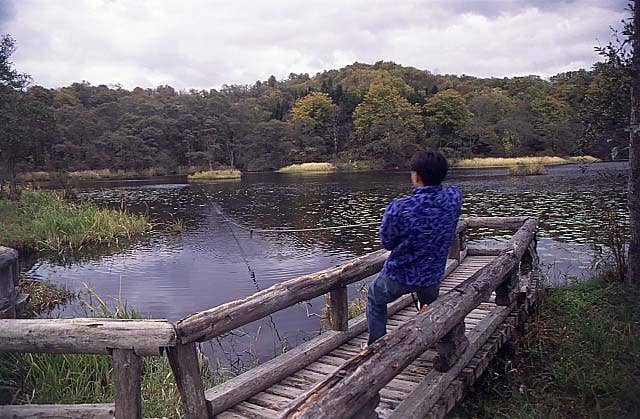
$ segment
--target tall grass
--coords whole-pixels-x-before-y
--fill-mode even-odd
[[[526,157],[504,158],[479,158],[465,159],[458,161],[454,164],[454,167],[463,168],[503,167],[508,167],[520,164],[526,165],[529,164],[554,165],[577,163],[592,163],[600,161],[599,159],[589,156],[566,157],[550,156],[544,156],[540,157]]]
[[[113,403],[113,373],[110,357],[105,355],[43,354],[0,353],[0,402],[15,404],[37,403],[44,404]],[[184,416],[177,386],[167,358],[163,357],[144,357],[143,362],[143,372],[141,384],[144,417],[166,417],[175,418]],[[118,301],[114,309],[109,308],[102,298],[90,290],[93,304],[85,302],[87,312],[98,317],[119,318],[141,318],[136,311]],[[199,353],[202,377],[207,388],[222,380],[215,376],[207,358]]]
[[[638,304],[640,289],[613,282],[610,272],[580,284],[550,290],[543,301],[536,317],[530,323],[529,332],[521,341],[520,353],[514,360],[498,358],[453,416],[486,418],[503,417],[636,417],[640,411],[640,309]]]
[[[283,173],[298,173],[321,172],[332,172],[336,170],[336,166],[331,163],[321,163],[313,162],[311,163],[293,164],[282,168],[277,171]]]
[[[211,180],[234,179],[240,179],[242,174],[240,170],[234,169],[221,169],[217,170],[213,170],[197,172],[193,174],[188,176],[188,180]]]
[[[148,218],[143,215],[132,214],[122,210],[105,209],[88,202],[70,202],[63,199],[59,194],[40,191],[24,190],[18,203],[0,199],[0,244],[22,250],[77,251],[88,245],[97,245],[114,246],[125,240],[129,240],[149,233],[152,227]]]
[[[529,163],[525,164],[521,163],[516,164],[516,165],[508,167],[508,171],[509,175],[514,176],[521,176],[542,175],[546,174],[546,170],[544,165],[540,163]]]

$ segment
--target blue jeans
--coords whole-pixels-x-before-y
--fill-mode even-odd
[[[421,305],[429,304],[437,299],[439,292],[439,284],[425,287],[407,286],[393,280],[387,276],[384,270],[369,284],[368,291],[366,309],[366,314],[369,331],[369,345],[386,334],[387,313],[387,304],[406,294],[413,292],[417,293]]]

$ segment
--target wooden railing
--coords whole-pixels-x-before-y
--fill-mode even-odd
[[[141,418],[140,378],[141,374],[141,357],[160,355],[165,348],[180,392],[186,416],[190,418],[203,418],[212,416],[272,385],[343,343],[366,330],[366,320],[362,317],[349,321],[347,315],[347,285],[369,277],[381,269],[388,255],[388,251],[380,250],[355,259],[340,266],[279,283],[250,296],[190,315],[173,325],[165,320],[66,319],[0,320],[0,352],[94,353],[112,355],[115,375],[115,405],[86,405],[0,406],[0,417],[27,416],[39,412],[43,417],[85,415],[126,418]],[[467,254],[500,254],[497,258],[485,268],[431,305],[428,309],[405,326],[390,333],[294,403],[286,414],[294,417],[314,417],[326,412],[344,411],[345,418],[364,408],[374,408],[378,390],[423,352],[438,342],[439,360],[437,364],[445,370],[465,344],[462,322],[466,314],[495,290],[497,304],[510,304],[517,288],[515,270],[534,237],[537,221],[526,217],[470,217],[459,221],[446,269],[448,275]],[[196,345],[300,302],[328,293],[328,307],[331,328],[315,338],[232,380],[205,391],[200,374]],[[519,229],[504,249],[478,249],[466,245],[466,229],[475,227]],[[409,301],[405,298],[389,305],[390,314],[402,309]]]

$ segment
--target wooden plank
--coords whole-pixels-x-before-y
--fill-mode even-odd
[[[18,280],[18,254],[15,250],[6,247],[0,246],[0,318],[5,319],[14,319],[16,316],[16,304]]]
[[[522,217],[469,217],[465,219],[467,224],[468,228],[475,228],[479,227],[482,228],[505,229],[517,230],[528,220],[532,217],[520,216]]]
[[[413,393],[404,400],[392,414],[389,418],[422,418],[425,412],[429,411],[441,395],[443,390],[457,377],[460,372],[475,355],[479,348],[482,347],[500,324],[510,313],[515,308],[515,304],[508,307],[497,309],[491,315],[486,317],[481,324],[472,331],[469,336],[469,346],[455,365],[445,373],[441,373],[436,371],[431,371],[420,385],[415,389]]]
[[[291,402],[292,398],[284,397],[269,393],[261,392],[254,395],[250,398],[248,400],[250,403],[277,411],[283,408]]]
[[[109,354],[111,349],[129,349],[141,356],[160,355],[162,347],[175,346],[176,340],[174,328],[168,321],[163,319],[151,320],[139,320],[96,318],[76,318],[72,319],[0,319],[0,352],[24,352]]]
[[[253,418],[277,418],[278,414],[276,411],[260,406],[247,402],[241,402],[233,407],[232,411],[236,411],[242,414],[246,414]]]
[[[365,278],[372,275],[380,270],[389,253],[385,250],[380,250],[355,259],[337,267],[298,277],[272,286],[245,298],[229,302],[205,311],[193,314],[177,322],[176,327],[180,340],[184,343],[194,341],[205,341],[302,301],[306,301],[335,289]]]
[[[196,348],[196,344],[194,342],[186,344],[179,343],[174,347],[168,348],[167,354],[180,395],[185,413],[188,418],[208,418],[208,406],[204,396],[204,390]]]
[[[142,358],[135,354],[134,350],[120,349],[114,349],[112,355],[114,375],[114,387],[115,415],[116,419],[142,419],[142,414],[141,381],[142,371]]]
[[[339,372],[333,373],[307,393],[299,398],[283,413],[284,417],[311,418],[339,409],[346,416],[352,416],[374,396],[378,391],[422,352],[431,346],[465,317],[468,312],[487,299],[492,291],[503,282],[504,278],[519,262],[520,258],[534,236],[537,225],[537,219],[528,219],[509,241],[509,250],[494,259],[488,264],[451,292],[438,299],[426,310],[404,325],[388,334],[371,345],[361,354],[345,364]]]
[[[0,405],[0,418],[13,419],[23,418],[42,419],[89,418],[98,419],[113,419],[115,412],[115,404],[80,404],[64,405],[60,404],[38,405],[28,404],[30,405]]]
[[[262,391],[292,374],[326,354],[342,344],[366,332],[367,328],[366,318],[364,314],[349,321],[349,328],[346,332],[332,331],[327,331],[271,360],[225,382],[205,391],[205,395],[211,414],[214,415],[225,410],[258,392]],[[388,311],[391,316],[411,303],[411,297],[406,295],[388,305]],[[360,344],[356,349],[360,350]],[[362,338],[365,343],[366,338]]]

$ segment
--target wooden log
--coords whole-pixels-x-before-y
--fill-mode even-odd
[[[392,331],[345,364],[340,370],[340,374],[332,373],[323,381],[299,398],[283,413],[283,417],[308,418],[328,416],[339,410],[346,418],[353,415],[360,409],[382,388],[424,351],[440,339],[462,320],[467,313],[489,297],[491,293],[517,265],[525,247],[533,237],[538,221],[534,219],[528,219],[509,242],[510,250],[500,255],[461,284],[432,304],[425,311],[406,323],[403,327]]]
[[[0,418],[11,419],[25,418],[38,419],[57,419],[80,418],[105,419],[113,419],[115,412],[115,404],[77,404],[67,405],[59,404],[37,405],[30,404],[28,405],[0,405]]]
[[[299,302],[309,300],[332,290],[360,280],[372,275],[380,270],[389,253],[385,250],[380,250],[355,259],[340,266],[279,283],[245,298],[223,304],[214,308],[193,314],[177,322],[176,327],[179,339],[184,343],[195,341],[205,341]]]
[[[332,330],[345,331],[348,329],[348,300],[347,287],[345,286],[332,290],[329,294],[329,319]]]
[[[495,304],[499,306],[508,306],[512,304],[515,300],[519,291],[519,276],[516,268],[513,272],[509,273],[506,280],[502,284],[496,288],[495,293]]]
[[[398,406],[389,417],[394,419],[407,418],[415,419],[424,417],[424,413],[430,410],[442,395],[444,390],[457,378],[460,373],[476,355],[479,349],[484,346],[515,307],[515,304],[509,307],[498,307],[468,334],[469,346],[462,356],[454,366],[446,372],[430,371],[420,384]]]
[[[205,395],[212,415],[216,415],[253,395],[268,388],[310,364],[339,346],[368,330],[364,314],[349,321],[349,329],[343,332],[329,330],[269,361],[225,382],[205,391]],[[412,304],[412,299],[408,294],[389,304],[388,311],[390,316]]]
[[[459,261],[460,261],[461,244],[460,235],[462,233],[459,233],[455,234],[454,239],[449,250],[448,257],[449,259],[453,259]]]
[[[142,419],[141,377],[142,373],[142,358],[135,354],[134,350],[122,349],[113,349],[112,358],[114,374],[114,387],[115,415],[116,419]]]
[[[530,217],[522,216],[520,217],[470,217],[466,218],[467,226],[470,228],[478,227],[483,228],[506,229],[515,230],[519,229]]]
[[[469,341],[465,335],[465,322],[463,321],[454,326],[436,345],[436,350],[439,354],[434,361],[434,367],[437,371],[444,372],[448,371],[458,360],[469,345]]]
[[[139,320],[96,318],[77,318],[73,319],[0,319],[0,352],[24,352],[109,354],[111,349],[130,349],[140,356],[160,355],[160,348],[174,346],[176,342],[174,327],[166,320]]]
[[[489,247],[473,245],[469,244],[466,248],[468,256],[497,256],[505,250],[505,247]]]
[[[380,395],[378,394],[372,398],[361,410],[354,415],[351,419],[376,419],[379,417],[376,410],[380,402]]]
[[[18,253],[12,249],[0,246],[0,319],[12,319],[16,317],[16,312],[15,303],[17,296],[18,274]]]
[[[185,344],[178,343],[176,346],[167,348],[167,355],[178,387],[185,413],[187,418],[196,418],[203,419],[209,417],[207,404],[204,394],[204,390],[196,348],[196,342]]]

